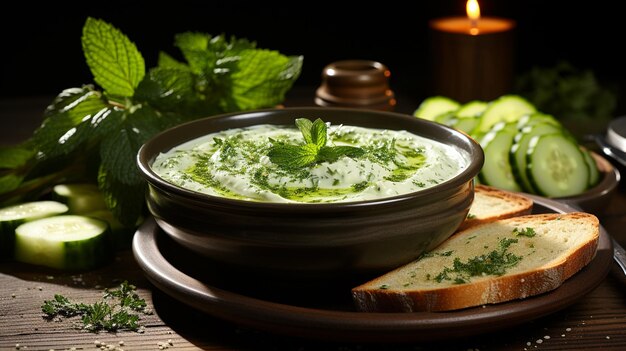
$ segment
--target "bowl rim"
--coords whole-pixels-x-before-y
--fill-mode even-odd
[[[216,204],[255,209],[262,208],[278,210],[284,209],[312,211],[319,210],[332,210],[391,205],[429,196],[455,188],[474,179],[484,164],[484,152],[479,143],[472,138],[468,134],[442,124],[401,113],[394,112],[343,107],[285,107],[283,108],[272,108],[241,111],[210,116],[197,119],[174,126],[160,132],[148,139],[140,148],[136,156],[136,162],[142,176],[150,184],[171,194],[181,196],[187,199],[201,203],[209,202]],[[281,203],[245,200],[216,196],[189,190],[164,180],[153,171],[151,166],[157,154],[165,150],[154,151],[155,145],[170,135],[181,133],[195,125],[209,123],[214,120],[227,119],[241,119],[245,116],[262,119],[273,114],[306,112],[325,114],[338,112],[347,113],[357,113],[365,115],[376,115],[387,118],[393,118],[405,120],[409,123],[421,124],[437,128],[447,135],[455,139],[460,139],[468,148],[467,153],[469,158],[467,167],[450,179],[429,188],[399,195],[375,199],[344,202],[314,203],[295,202]],[[187,137],[177,142],[174,147],[212,132],[206,132],[198,136]],[[425,136],[415,132],[410,132],[417,135]],[[456,149],[465,149],[456,145]],[[255,124],[244,125],[251,126]]]

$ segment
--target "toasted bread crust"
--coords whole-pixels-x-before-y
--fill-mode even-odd
[[[578,212],[567,214],[549,214],[531,215],[502,220],[512,225],[538,225],[556,220],[567,221],[571,226],[584,222],[593,229],[588,233],[584,233],[584,241],[579,245],[569,248],[555,260],[527,271],[511,274],[506,273],[500,276],[492,276],[488,279],[444,286],[440,288],[380,289],[381,285],[393,278],[402,267],[352,289],[352,296],[358,310],[372,312],[406,312],[455,310],[469,307],[521,299],[554,290],[589,263],[595,255],[599,237],[599,221],[594,215]],[[454,235],[453,237],[479,236],[486,226],[497,225],[496,221],[473,227]]]
[[[480,184],[476,184],[475,191],[474,202],[469,212],[470,216],[461,224],[458,230],[463,230],[475,225],[491,222],[496,220],[531,214],[533,204],[533,200],[519,193],[515,193],[498,189],[493,187]],[[490,206],[497,203],[499,205],[506,205],[496,209]]]

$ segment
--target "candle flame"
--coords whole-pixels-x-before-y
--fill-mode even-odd
[[[478,23],[479,18],[480,20],[480,8],[477,0],[468,0],[466,3],[466,12],[471,24],[470,33],[471,35],[475,35],[479,34]]]
[[[480,8],[477,0],[468,0],[466,4],[466,10],[468,18],[473,21],[477,21],[480,17]]]

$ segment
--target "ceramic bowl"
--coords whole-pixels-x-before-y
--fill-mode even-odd
[[[238,270],[249,276],[260,274],[285,278],[309,278],[382,273],[414,259],[427,250],[434,248],[454,232],[467,215],[474,196],[473,180],[483,165],[484,157],[481,146],[465,134],[443,125],[392,112],[344,108],[320,108],[312,107],[263,110],[221,115],[198,120],[169,129],[147,141],[141,148],[137,158],[140,171],[148,183],[147,204],[158,225],[179,244],[206,257],[211,263]],[[157,155],[185,142],[207,134],[228,129],[263,124],[293,125],[295,119],[301,117],[312,119],[320,118],[334,125],[338,124],[406,131],[454,146],[468,157],[469,165],[460,174],[433,187],[403,195],[375,200],[335,203],[304,204],[255,202],[218,197],[187,190],[163,180],[150,168]]]

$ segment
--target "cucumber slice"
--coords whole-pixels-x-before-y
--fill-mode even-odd
[[[85,214],[99,210],[106,209],[106,205],[102,194],[95,184],[83,183],[79,184],[60,184],[53,187],[53,198],[68,205],[69,209],[69,213],[76,214]]]
[[[534,136],[530,141],[527,154],[527,166],[526,170],[527,176],[533,187],[541,195],[551,197],[561,197],[579,194],[586,190],[589,183],[589,169],[578,144],[569,137],[561,133]]]
[[[109,235],[109,227],[106,222],[93,218],[75,215],[60,215],[27,222],[15,228],[15,259],[20,262],[60,269],[71,270],[83,270],[92,269],[106,262],[113,255]]]
[[[552,124],[556,126],[562,127],[562,125],[557,119],[550,115],[539,112],[527,114],[521,117],[518,121],[518,128],[520,129],[526,126],[531,125],[537,123],[545,123]]]
[[[461,106],[456,112],[456,116],[459,118],[477,118],[481,116],[488,106],[487,102],[476,100],[467,103]]]
[[[515,124],[509,123],[499,123],[492,128],[492,130],[481,139],[480,143],[483,148],[485,157],[484,165],[478,175],[480,183],[493,186],[501,189],[513,191],[521,191],[521,188],[514,178],[509,160],[509,151],[511,147],[517,131]]]
[[[461,106],[455,113],[457,119],[450,125],[453,127],[469,134],[476,128],[480,121],[480,117],[488,105],[488,103],[486,102],[476,100],[467,103]]]
[[[487,132],[494,125],[500,122],[516,122],[523,116],[527,114],[534,113],[536,110],[535,106],[522,97],[517,95],[504,95],[490,103],[481,116],[481,120],[477,128],[479,133],[482,132]]]
[[[600,178],[600,172],[596,162],[590,151],[586,149],[583,149],[582,152],[589,170],[589,181],[588,188],[595,186],[599,182]]]
[[[425,99],[418,107],[415,111],[414,114],[415,117],[422,118],[428,120],[434,121],[435,117],[445,113],[456,111],[461,105],[456,101],[447,97],[441,96],[434,96]]]
[[[562,133],[563,129],[559,126],[550,123],[546,123],[536,122],[538,123],[528,125],[521,128],[516,135],[509,154],[509,160],[512,168],[512,172],[517,182],[521,187],[523,191],[530,193],[537,193],[536,189],[534,189],[526,174],[527,160],[526,156],[528,152],[529,143],[532,138],[538,135]]]
[[[452,112],[448,112],[441,114],[437,115],[434,119],[435,122],[443,124],[449,126],[454,123],[456,119],[456,115]]]
[[[450,125],[458,130],[462,131],[468,134],[469,134],[473,131],[480,121],[480,119],[478,118],[472,117],[469,117],[465,118],[458,118]]]
[[[13,255],[15,238],[15,228],[26,222],[42,218],[56,215],[64,213],[68,211],[68,207],[64,204],[54,201],[35,201],[7,207],[0,209],[0,258],[12,259]]]

